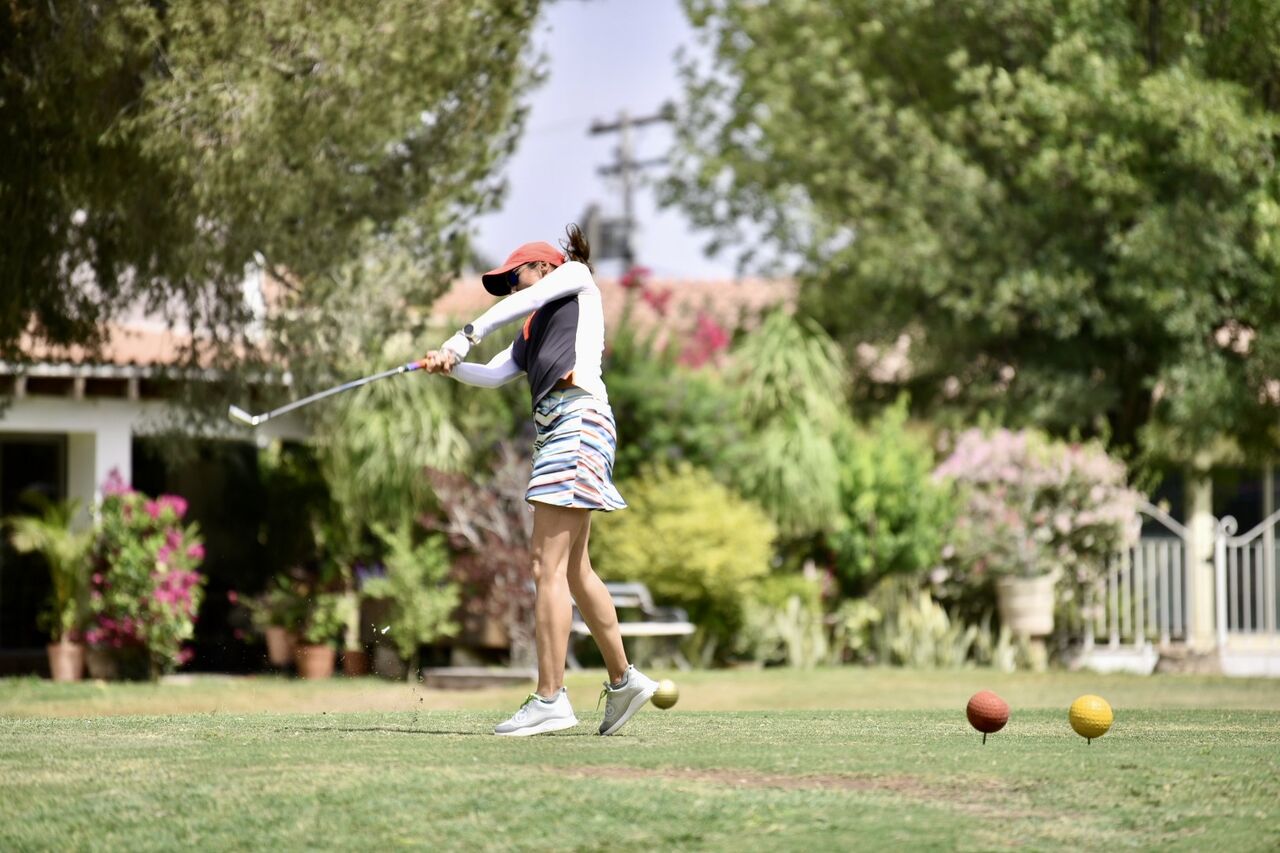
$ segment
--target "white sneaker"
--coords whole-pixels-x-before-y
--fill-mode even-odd
[[[658,683],[630,665],[624,675],[624,683],[616,688],[606,683],[601,695],[605,700],[605,712],[599,731],[602,736],[612,735],[634,715],[652,696],[658,688]]]
[[[536,694],[531,694],[512,717],[495,727],[494,733],[501,736],[527,736],[563,730],[577,725],[578,721],[569,702],[566,689],[562,687],[556,693],[551,702],[545,701]]]

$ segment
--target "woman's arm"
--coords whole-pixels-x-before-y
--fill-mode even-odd
[[[555,269],[533,285],[525,289],[511,294],[494,305],[471,323],[472,329],[471,334],[477,340],[482,339],[493,330],[513,321],[524,317],[551,301],[575,294],[597,289],[588,266],[580,262],[570,261]],[[469,351],[472,342],[460,331],[447,341],[441,348],[454,352],[461,361]]]
[[[473,363],[462,363],[454,365],[448,374],[464,383],[481,387],[493,388],[508,383],[524,373],[515,363],[512,356],[513,344],[500,353],[484,365]]]

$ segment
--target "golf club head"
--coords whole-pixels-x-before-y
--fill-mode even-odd
[[[259,422],[259,418],[251,415],[242,409],[234,405],[229,405],[229,414],[230,418],[249,426],[257,426]]]

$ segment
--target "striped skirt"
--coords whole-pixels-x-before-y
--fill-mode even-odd
[[[611,480],[616,450],[616,428],[611,408],[582,388],[553,389],[535,406],[534,417],[537,434],[533,448],[533,470],[525,500],[559,506],[608,511],[626,508],[626,504]]]

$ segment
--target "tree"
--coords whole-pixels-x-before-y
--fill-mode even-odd
[[[1100,3],[1089,0],[987,0],[962,4],[933,0],[802,0],[766,4],[737,0],[687,0],[686,7],[711,48],[711,62],[687,64],[688,102],[679,126],[679,165],[668,192],[726,244],[740,239],[741,222],[751,222],[775,256],[797,266],[802,309],[819,320],[865,368],[898,339],[909,341],[908,372],[885,379],[864,368],[855,386],[862,399],[891,400],[905,387],[923,408],[963,413],[994,409],[1007,421],[1110,436],[1118,446],[1187,460],[1209,446],[1271,447],[1280,395],[1280,115],[1280,7],[1268,2]]]
[[[500,189],[493,168],[511,148],[523,118],[516,99],[532,78],[527,41],[539,4],[534,0],[449,0],[429,5],[403,0],[373,4],[268,0],[250,4],[12,0],[0,7],[0,227],[0,358],[19,358],[23,330],[50,344],[100,343],[107,322],[132,305],[165,313],[174,324],[199,333],[187,360],[231,368],[248,364],[255,354],[292,369],[298,385],[347,354],[331,345],[349,331],[393,316],[403,323],[405,305],[428,303],[456,273],[467,251],[468,221],[494,201]],[[272,338],[261,340],[241,291],[246,268],[257,254],[279,282]]]

